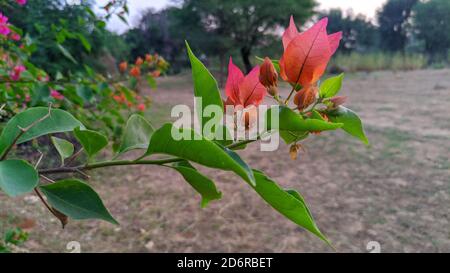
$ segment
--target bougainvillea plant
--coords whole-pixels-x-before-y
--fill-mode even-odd
[[[141,95],[139,91],[142,79],[152,88],[156,88],[156,78],[167,71],[168,63],[159,54],[148,54],[143,58],[138,58],[135,64],[129,66],[125,61],[117,65],[121,73],[106,76],[97,72],[84,63],[84,71],[69,72],[61,72],[51,75],[33,64],[30,59],[36,48],[35,40],[20,29],[9,23],[6,15],[0,13],[0,101],[3,105],[0,115],[0,125],[16,114],[30,107],[45,106],[52,102],[53,107],[67,110],[90,128],[95,128],[117,142],[120,137],[121,131],[128,117],[135,113],[142,113],[150,103],[150,97]],[[92,46],[83,34],[71,31],[64,21],[58,25],[52,28],[53,41],[47,41],[55,43],[61,56],[76,65],[80,65],[65,46],[65,42],[75,39],[79,41],[88,55],[91,51]],[[106,17],[110,17],[114,12],[118,12],[117,16],[123,19],[123,14],[127,12],[126,1],[112,1],[104,7],[106,11]],[[87,6],[89,16],[84,23],[91,29],[104,28],[104,22],[93,13]],[[27,1],[16,3],[23,6]],[[8,1],[0,1],[5,6]]]
[[[117,222],[104,205],[99,196],[85,180],[88,172],[100,168],[137,165],[158,165],[177,172],[201,195],[201,207],[206,206],[209,202],[220,199],[222,195],[212,180],[196,168],[195,164],[235,173],[238,180],[242,180],[276,210],[288,219],[329,243],[324,234],[319,230],[303,197],[296,190],[285,190],[260,170],[253,169],[238,155],[238,150],[245,149],[247,144],[262,139],[238,139],[227,131],[234,128],[225,127],[226,139],[223,134],[215,134],[222,125],[207,126],[208,122],[217,117],[199,116],[201,129],[177,128],[171,122],[155,129],[146,119],[139,115],[132,115],[125,126],[119,147],[110,159],[98,161],[96,156],[105,148],[110,147],[107,137],[100,132],[93,130],[68,112],[50,107],[30,107],[11,118],[0,135],[0,188],[11,197],[34,192],[53,215],[65,226],[69,220],[100,219],[116,224]],[[215,78],[194,54],[187,43],[187,49],[192,69],[195,96],[203,102],[195,107],[201,111],[213,106],[222,110],[234,105],[233,112],[219,113],[219,121],[229,114],[237,121],[236,115],[242,110],[248,110],[242,119],[246,131],[253,127],[252,118],[262,118],[258,111],[252,111],[262,107],[267,96],[273,98],[277,105],[270,104],[263,119],[265,131],[260,134],[279,134],[284,141],[291,146],[291,156],[295,155],[302,141],[311,135],[326,131],[341,129],[368,144],[361,121],[354,112],[342,106],[346,98],[336,96],[341,88],[343,75],[332,77],[320,82],[329,61],[339,44],[341,33],[328,35],[326,31],[327,19],[323,19],[305,32],[299,33],[292,18],[291,23],[283,36],[284,54],[279,62],[265,57],[262,65],[254,68],[247,76],[230,60],[228,80],[225,89],[226,98],[224,102]],[[33,163],[22,159],[10,158],[11,151],[17,145],[45,135],[52,135],[53,142],[61,157],[62,164],[49,167],[41,167],[42,156]],[[81,146],[80,150],[75,151],[73,143],[53,135],[62,132],[72,136]],[[284,98],[279,91],[280,84],[278,74],[291,89],[290,94]],[[135,159],[119,159],[122,155],[133,150]],[[73,159],[83,153],[87,159],[81,163]],[[128,65],[122,64],[121,71],[129,69]],[[272,123],[273,112],[279,122]],[[180,139],[179,135],[188,136]],[[139,67],[140,59],[135,65]]]

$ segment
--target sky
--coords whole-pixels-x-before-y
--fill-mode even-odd
[[[373,18],[375,14],[377,9],[381,7],[386,0],[316,0],[320,3],[319,9],[340,8],[344,10],[352,9],[354,13],[361,13],[365,15],[370,18]],[[140,13],[145,9],[150,8],[161,9],[168,5],[173,1],[169,0],[128,0],[129,4],[130,13],[129,20],[130,25],[132,25],[138,21]],[[108,28],[113,31],[121,33],[125,31],[129,27],[122,22],[116,18],[113,18],[108,24]],[[99,6],[109,1],[107,0],[97,0],[97,3]]]

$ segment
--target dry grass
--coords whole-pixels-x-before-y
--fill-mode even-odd
[[[380,241],[382,252],[447,252],[450,248],[450,157],[450,70],[439,71],[387,72],[348,75],[342,92],[351,98],[349,106],[360,113],[365,122],[371,144],[369,148],[340,132],[326,133],[305,142],[307,152],[296,161],[289,161],[288,146],[282,145],[276,153],[261,153],[257,144],[240,154],[252,167],[266,170],[267,174],[286,187],[298,189],[308,201],[319,226],[341,252],[365,252],[368,241]],[[68,241],[80,241],[83,252],[325,252],[332,251],[325,244],[288,221],[270,208],[240,179],[229,173],[203,169],[207,175],[215,179],[224,196],[223,200],[212,203],[207,209],[200,209],[200,199],[178,174],[166,169],[140,166],[133,168],[115,168],[93,173],[92,183],[122,225],[118,227],[98,221],[71,222],[64,231],[42,207],[28,196],[10,199],[0,193],[1,221],[0,230],[32,220],[37,224],[30,229],[30,239],[24,247],[29,251],[65,252]],[[148,116],[159,124],[170,115],[170,106],[179,103],[192,103],[188,76],[162,79],[160,90],[151,92],[155,102]]]

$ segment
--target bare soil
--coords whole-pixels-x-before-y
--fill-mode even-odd
[[[350,98],[348,106],[358,112],[365,123],[371,146],[367,147],[342,132],[325,133],[308,139],[304,144],[307,150],[297,161],[290,161],[287,145],[282,144],[278,152],[268,153],[260,152],[258,144],[253,144],[245,151],[239,153],[251,166],[262,170],[285,187],[297,189],[304,195],[320,228],[340,252],[367,252],[366,246],[369,241],[380,242],[382,252],[450,252],[450,70],[429,70],[409,72],[379,72],[368,74],[352,74],[347,77],[342,93]],[[71,222],[64,231],[39,202],[31,195],[10,200],[0,192],[0,232],[10,227],[21,226],[28,228],[31,236],[22,250],[33,252],[68,252],[66,246],[69,241],[79,241],[83,252],[332,252],[328,246],[281,216],[261,200],[243,181],[233,174],[204,169],[205,173],[216,181],[224,196],[222,200],[213,202],[205,209],[200,208],[200,198],[178,174],[170,170],[156,167],[139,166],[135,167],[120,167],[93,172],[91,182],[121,225],[117,226],[98,221]],[[171,106],[179,103],[192,104],[192,91],[189,75],[161,79],[159,90],[148,91],[155,103],[146,115],[158,125],[169,120]]]

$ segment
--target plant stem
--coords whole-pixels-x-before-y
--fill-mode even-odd
[[[290,99],[294,93],[296,85],[295,87],[294,85],[289,95],[286,99],[284,103],[286,105],[287,105]]]
[[[79,173],[83,171],[90,170],[107,167],[117,166],[140,165],[162,165],[179,162],[183,161],[184,159],[176,157],[164,159],[154,160],[146,160],[142,159],[134,160],[117,160],[98,162],[95,163],[72,167],[63,167],[48,169],[39,170],[40,175],[50,174],[65,173]],[[257,141],[255,140],[245,140],[227,146],[227,148],[231,149],[239,147]]]

